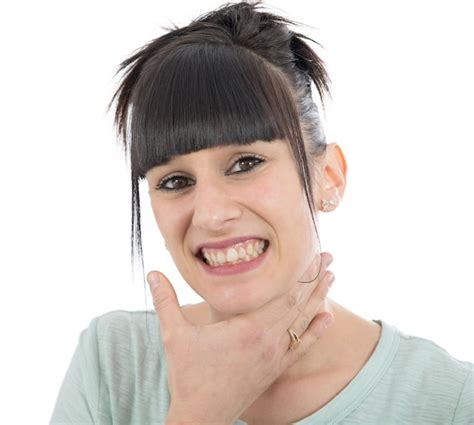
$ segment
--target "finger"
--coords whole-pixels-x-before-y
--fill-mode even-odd
[[[273,329],[281,335],[288,328],[290,324],[295,322],[302,314],[307,307],[308,303],[312,296],[314,296],[317,303],[317,298],[321,302],[325,300],[328,291],[327,280],[333,274],[327,270],[327,269],[332,262],[332,256],[328,253],[324,253],[324,262],[321,267],[321,271],[319,273],[319,265],[313,269],[308,280],[310,280],[317,276],[317,278],[315,282],[299,280],[302,282],[300,287],[300,291],[297,295],[297,301],[294,308],[290,308],[287,313],[277,324]],[[314,312],[311,318],[311,321],[318,312],[313,310]]]
[[[172,285],[165,275],[159,272],[152,271],[148,273],[147,278],[152,293],[153,303],[159,319],[161,334],[163,342],[174,332],[176,332],[176,328],[185,323],[185,319],[181,312],[178,300],[174,289]]]
[[[308,283],[297,283],[287,292],[281,296],[269,302],[258,309],[242,317],[245,320],[249,320],[253,325],[262,326],[263,330],[267,331],[280,323],[279,329],[276,334],[281,336],[281,329],[286,329],[293,322],[303,309],[303,305],[309,297],[310,294],[318,284],[326,273],[327,268],[332,260],[332,256],[328,253],[322,253],[320,257],[321,270],[318,277],[314,282]],[[319,263],[314,273],[316,275],[319,268]]]
[[[311,348],[321,337],[325,332],[327,328],[332,325],[334,319],[332,314],[325,312],[317,315],[313,320],[305,332],[300,337],[300,342],[294,349],[288,350],[282,361],[283,370],[285,370],[301,358],[306,355]],[[327,321],[328,317],[331,320]]]
[[[326,264],[326,269],[332,263],[333,259],[332,255],[328,252],[324,252],[319,256],[320,258],[319,262],[316,254],[315,259],[311,265],[300,278],[298,282],[302,284],[308,284],[313,283],[319,278],[322,270],[320,272],[320,263]],[[305,285],[301,285],[302,288],[305,288]]]
[[[282,332],[282,337],[283,341],[282,346],[288,347],[291,341],[291,337],[287,331],[287,329],[291,329],[300,337],[305,333],[317,315],[322,313],[322,308],[327,298],[327,295],[329,291],[330,285],[334,279],[334,273],[328,270],[323,280],[316,288],[311,295],[303,311],[290,326],[286,329],[280,330]]]

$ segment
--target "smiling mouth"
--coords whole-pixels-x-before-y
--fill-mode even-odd
[[[207,265],[212,267],[211,265],[203,255],[203,253],[201,249],[196,255],[196,257]],[[269,240],[265,240],[265,242],[261,256],[268,248],[269,246]],[[233,263],[226,262],[218,265],[226,266],[233,265]],[[247,261],[241,261],[237,263],[236,264],[246,263],[245,262]],[[251,261],[255,258],[253,258],[248,261]]]

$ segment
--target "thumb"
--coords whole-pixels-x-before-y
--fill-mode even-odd
[[[160,321],[161,329],[167,329],[171,331],[175,330],[177,325],[182,324],[185,320],[180,308],[176,293],[172,285],[165,275],[159,272],[152,271],[147,274],[147,280],[149,284],[155,309]]]

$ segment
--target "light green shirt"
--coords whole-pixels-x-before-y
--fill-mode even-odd
[[[164,424],[170,404],[170,396],[167,383],[167,363],[160,335],[159,319],[154,311],[113,311],[94,318],[82,333],[59,392],[50,424],[151,425]],[[333,399],[313,414],[295,423],[299,425],[319,424],[370,425],[412,424],[417,425],[437,424],[442,425],[474,424],[474,366],[471,362],[455,359],[445,350],[432,341],[405,334],[386,322],[377,320],[382,326],[380,340],[369,360],[349,384]],[[234,425],[246,424],[239,420]]]

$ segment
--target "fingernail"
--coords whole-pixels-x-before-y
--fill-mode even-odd
[[[330,279],[328,283],[328,287],[331,287],[335,279],[335,278],[334,274]]]
[[[152,290],[153,289],[159,284],[159,279],[157,274],[155,273],[154,273],[149,276],[149,284]]]

